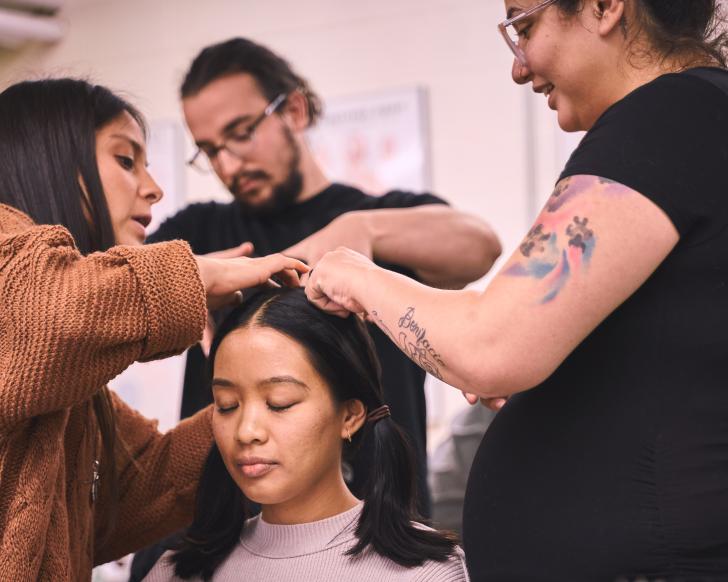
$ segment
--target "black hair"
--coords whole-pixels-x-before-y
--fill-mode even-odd
[[[26,213],[38,224],[61,224],[69,230],[82,254],[106,250],[116,243],[96,159],[96,132],[125,112],[129,113],[146,133],[145,121],[136,109],[106,88],[76,79],[63,78],[20,82],[0,92],[0,201]],[[90,223],[85,217],[84,208],[92,219]]]
[[[724,31],[725,20],[717,0],[634,0],[634,15],[636,19],[636,26],[631,27],[633,31],[644,31],[649,39],[652,49],[656,50],[663,59],[674,57],[684,58],[694,58],[698,56],[716,62],[725,68],[728,45],[728,32]],[[558,0],[557,5],[566,14],[574,14],[583,8],[584,0]],[[623,30],[630,28],[627,22],[623,20]]]
[[[216,353],[225,337],[233,331],[247,326],[268,327],[288,336],[306,350],[314,367],[330,387],[335,401],[360,400],[370,412],[383,404],[379,362],[364,324],[354,316],[344,319],[324,313],[310,303],[301,289],[269,289],[260,292],[247,300],[228,316],[217,332],[212,344],[209,363],[212,370]],[[452,534],[425,529],[411,523],[417,519],[414,457],[403,431],[388,417],[373,423],[367,423],[353,435],[351,444],[345,442],[344,454],[354,454],[365,438],[373,441],[373,460],[365,488],[363,510],[356,530],[357,544],[347,553],[352,556],[361,554],[367,547],[405,567],[415,567],[427,560],[446,561],[453,553],[457,541]],[[197,575],[208,581],[238,542],[246,519],[252,516],[251,505],[227,471],[217,447],[213,445],[204,467],[197,494],[194,520],[177,551],[172,556],[176,575],[185,580]]]
[[[96,159],[96,132],[125,112],[129,113],[146,133],[144,119],[136,109],[106,88],[76,79],[61,78],[19,82],[0,93],[0,201],[25,213],[37,224],[61,225],[69,230],[81,254],[105,250],[115,244],[113,229]],[[112,402],[107,388],[102,388],[93,397],[93,405],[103,443],[101,494],[109,511],[106,516],[104,530],[97,543],[108,540],[113,530],[117,510],[118,482],[115,465],[117,434]],[[87,221],[84,209],[92,220]]]
[[[194,59],[183,81],[180,92],[183,99],[195,95],[212,82],[223,77],[239,73],[247,73],[253,77],[262,93],[269,102],[282,94],[288,95],[297,90],[303,94],[306,100],[309,120],[308,125],[312,127],[322,114],[322,104],[320,98],[311,88],[307,80],[295,72],[287,61],[266,47],[245,38],[236,37],[204,48]]]

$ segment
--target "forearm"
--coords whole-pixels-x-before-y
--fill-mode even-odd
[[[484,304],[483,294],[475,290],[451,291],[430,288],[401,275],[373,266],[364,275],[356,280],[352,295],[365,311],[369,319],[383,330],[398,347],[418,365],[434,376],[455,387],[486,397],[499,396],[525,389],[524,381],[515,374],[516,366],[511,366],[504,360],[507,349],[507,338],[503,318],[492,315]]]
[[[399,209],[386,209],[351,213],[361,222],[371,238],[373,255],[377,261],[404,266],[414,271],[425,283],[446,288],[459,288],[483,276],[490,268],[501,252],[500,244],[495,234],[485,223],[474,217],[441,205],[428,205],[422,207]]]

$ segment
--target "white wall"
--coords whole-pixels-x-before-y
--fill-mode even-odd
[[[125,93],[154,121],[181,119],[176,92],[189,62],[202,46],[236,35],[248,36],[287,56],[294,66],[307,77],[324,98],[416,85],[429,88],[433,190],[461,208],[485,218],[497,229],[508,255],[517,244],[534,214],[536,205],[548,195],[563,155],[553,113],[547,110],[544,102],[510,81],[511,55],[495,27],[505,14],[500,0],[310,0],[305,2],[289,0],[68,0],[61,16],[67,24],[66,39],[52,48],[30,47],[17,54],[0,53],[0,82],[3,86],[31,75],[84,75]],[[186,187],[189,201],[225,195],[215,180],[189,172]],[[431,406],[448,417],[454,407],[463,405],[461,397],[450,391]],[[530,164],[529,151],[537,156]]]

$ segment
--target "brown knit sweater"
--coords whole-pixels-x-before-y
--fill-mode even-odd
[[[82,258],[67,231],[60,226],[37,226],[25,215],[0,203],[0,481],[0,581],[90,581],[92,566],[120,557],[184,526],[191,518],[194,490],[212,439],[209,408],[164,435],[157,431],[155,422],[145,419],[112,394],[119,438],[116,462],[120,484],[117,525],[107,545],[95,543],[109,510],[101,500],[91,503],[93,461],[101,456],[101,441],[90,398],[135,360],[149,360],[177,353],[200,338],[206,316],[204,290],[189,246],[179,241],[143,247],[118,247]]]

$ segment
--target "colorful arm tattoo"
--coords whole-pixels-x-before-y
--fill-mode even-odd
[[[587,191],[594,192],[596,185],[598,194],[612,195],[626,192],[628,189],[616,182],[605,178],[586,176],[573,176],[559,182],[548,200],[536,226],[529,231],[519,249],[524,260],[512,265],[503,272],[506,276],[527,277],[543,281],[546,291],[540,302],[542,304],[551,302],[556,298],[574,273],[586,270],[590,264],[597,241],[593,225],[588,217],[569,214],[568,207],[569,203]]]

